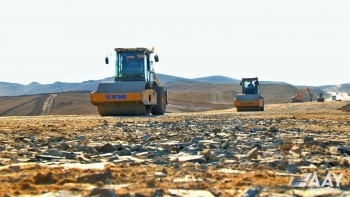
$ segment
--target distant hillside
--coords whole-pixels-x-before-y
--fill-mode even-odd
[[[158,79],[159,80],[161,84],[165,84],[175,82],[196,82],[196,80],[192,79],[190,79],[179,77],[163,74],[156,74]]]
[[[0,82],[0,96],[10,96],[29,95],[45,93],[56,93],[72,91],[93,91],[97,89],[98,85],[101,81],[114,81],[114,77],[109,77],[104,79],[98,80],[93,80],[85,81],[80,83],[76,83],[56,82],[52,84],[42,84],[35,82],[29,83],[31,84],[26,85],[15,83]],[[163,84],[174,82],[196,82],[196,80],[172,76],[171,75],[157,74],[159,81]]]
[[[42,84],[35,82],[33,82],[27,85],[18,84],[10,83],[6,83],[4,82],[0,83],[0,96],[10,96],[29,95],[45,93],[57,93],[71,91],[92,91],[96,89],[101,80],[88,80],[90,81],[86,81],[79,83],[74,83],[56,82],[52,84]]]
[[[324,85],[322,86],[317,86],[319,89],[324,90],[328,88],[330,88],[334,86],[337,86],[335,85]]]
[[[47,93],[31,95],[15,96],[6,96],[0,97],[0,116],[28,116],[51,115],[98,115],[96,107],[90,104],[90,91],[68,91],[70,92],[52,93]],[[237,95],[241,93],[241,86],[238,84],[224,84],[216,83],[194,82],[171,82],[166,84],[169,91],[169,106],[166,111],[171,113],[173,109],[185,111],[198,111],[233,108],[233,102]],[[301,90],[291,85],[279,84],[261,84],[261,94],[264,98],[266,104],[285,103],[291,102],[290,98]],[[309,101],[310,97],[306,92],[301,96],[305,103]],[[319,89],[310,89],[314,95],[314,101],[316,100]],[[64,87],[65,84],[55,83],[59,87]]]
[[[0,97],[0,116],[32,116],[41,115],[42,113],[42,108],[46,99],[49,95],[50,94],[41,94],[37,95],[20,96],[14,97]]]
[[[242,79],[236,79],[224,76],[208,76],[210,77],[194,78],[194,80],[202,82],[212,83],[227,84],[239,84],[241,80]],[[277,84],[292,85],[290,84],[285,82],[273,81],[259,81],[261,85],[262,84]]]
[[[80,83],[76,83],[56,82],[52,84],[42,84],[35,82],[33,82],[27,85],[24,85],[16,83],[12,83],[0,82],[0,96],[10,96],[29,95],[49,93],[58,93],[72,91],[93,91],[97,89],[98,84],[102,81],[113,81],[115,77],[109,77],[104,79],[98,80],[94,80],[84,81]],[[235,85],[239,84],[240,79],[234,79],[229,77],[221,76],[212,76],[190,79],[168,75],[162,74],[157,74],[157,76],[162,85],[173,86],[184,86],[179,83],[184,83],[191,84],[195,83],[212,84],[217,84],[213,86],[221,84],[228,84]],[[349,84],[345,84],[341,86],[334,86],[333,89],[328,88],[326,89],[330,91],[334,89],[339,89],[339,91],[346,91],[350,92]],[[260,81],[260,84],[265,85],[269,84],[270,85],[274,84],[283,85],[292,85],[285,82],[267,81]],[[321,91],[321,89],[315,90],[316,94]],[[203,85],[200,87],[205,87],[210,85]],[[296,88],[302,88],[301,86]]]
[[[0,96],[14,96],[19,94],[14,94],[14,92],[23,92],[24,90],[24,88],[22,84],[14,83],[0,82]]]
[[[209,77],[194,78],[193,80],[204,82],[214,83],[225,84],[230,84],[234,83],[239,84],[240,82],[240,80],[231,78],[230,77],[220,76],[207,76]]]
[[[346,93],[350,93],[350,83],[346,83],[348,84],[342,84],[330,87],[325,89],[324,91],[329,92],[339,92]]]
[[[53,102],[53,104],[49,114],[52,115],[98,115],[98,113],[96,109],[96,106],[93,106],[90,102],[90,92],[86,92],[82,91],[77,92],[73,91],[74,92],[66,92],[58,94],[55,98]]]
[[[218,84],[212,83],[192,82],[188,83],[182,82],[175,82],[173,83],[168,83],[167,86],[170,92],[203,92],[222,91],[231,91],[238,87],[239,89],[241,85],[237,84]]]
[[[225,84],[203,83],[169,83],[167,85],[169,92],[169,97],[176,100],[196,102],[211,103],[215,102],[219,104],[227,104],[232,103],[236,96],[236,95],[241,93],[242,87],[238,84]],[[270,104],[275,103],[282,103],[291,102],[290,98],[298,93],[301,90],[291,85],[281,84],[261,84],[261,95],[265,98],[265,102]],[[308,94],[304,93],[301,96],[304,101],[309,101],[310,97]],[[310,90],[314,95],[318,95],[316,91]],[[318,97],[314,96],[314,100]]]
[[[30,95],[7,97],[0,97],[0,116],[29,116],[52,115],[98,115],[96,107],[90,104],[90,92],[85,92],[81,91],[79,92],[67,92],[56,94],[44,94]],[[45,105],[49,107],[49,109],[45,109]],[[49,98],[53,98],[52,100]]]
[[[292,86],[293,85],[285,82],[275,81],[259,81],[260,84],[275,84],[288,85]]]
[[[331,97],[331,95],[326,92],[326,91],[319,88],[320,87],[310,86],[294,86],[301,90],[307,88],[305,87],[309,87],[310,90],[314,96],[313,97],[314,100],[316,100],[318,96],[319,95],[317,94],[322,92],[323,93],[323,97],[326,99]],[[304,92],[306,93],[302,93],[305,94],[307,95],[307,92]]]

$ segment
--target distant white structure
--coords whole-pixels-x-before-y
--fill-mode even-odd
[[[350,101],[350,93],[346,93],[332,92],[328,92],[326,93],[333,95],[329,98],[325,100],[331,101],[338,100],[346,101]]]

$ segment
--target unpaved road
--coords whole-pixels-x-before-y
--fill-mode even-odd
[[[58,95],[56,94],[50,94],[50,95],[44,103],[43,106],[42,111],[42,115],[48,115],[50,112],[53,106],[54,98]]]
[[[8,117],[0,117],[0,196],[23,196],[28,194],[42,196],[203,196],[239,196],[243,194],[250,196],[326,196],[327,190],[307,191],[308,188],[297,188],[292,180],[300,179],[304,172],[317,172],[321,179],[329,172],[338,174],[343,173],[340,183],[340,190],[331,190],[332,195],[349,195],[350,183],[349,158],[350,152],[350,114],[337,110],[348,102],[307,102],[266,105],[266,112],[245,112],[237,113],[234,109],[196,113],[170,113],[163,116],[137,117],[64,116]]]

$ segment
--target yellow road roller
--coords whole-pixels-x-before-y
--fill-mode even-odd
[[[242,78],[242,82],[241,80],[240,84],[242,87],[242,94],[237,94],[236,98],[234,102],[234,106],[236,107],[237,112],[246,111],[264,111],[264,99],[260,94],[260,89],[259,82],[257,77],[253,78]]]
[[[154,48],[150,49],[146,48],[115,48],[116,55],[115,70],[115,76],[114,81],[100,82],[96,91],[91,92],[90,99],[91,104],[97,106],[98,113],[102,116],[128,116],[157,115],[162,115],[165,113],[168,102],[168,92],[167,87],[161,86],[153,68],[153,63],[159,61],[158,55],[154,55]],[[109,60],[107,56],[104,63],[109,64]]]

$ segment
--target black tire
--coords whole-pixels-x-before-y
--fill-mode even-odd
[[[152,106],[150,106],[146,105],[145,108],[145,115],[148,116],[152,113],[151,112]]]
[[[264,101],[263,97],[260,97],[260,99],[261,99],[263,104],[261,108],[260,106],[260,110],[263,111],[264,111]]]
[[[164,87],[159,86],[155,86],[153,89],[156,91],[157,97],[157,105],[153,106],[151,112],[154,115],[163,115],[165,113],[166,109],[166,91]]]
[[[321,98],[316,101],[320,102],[324,102],[324,98]]]

